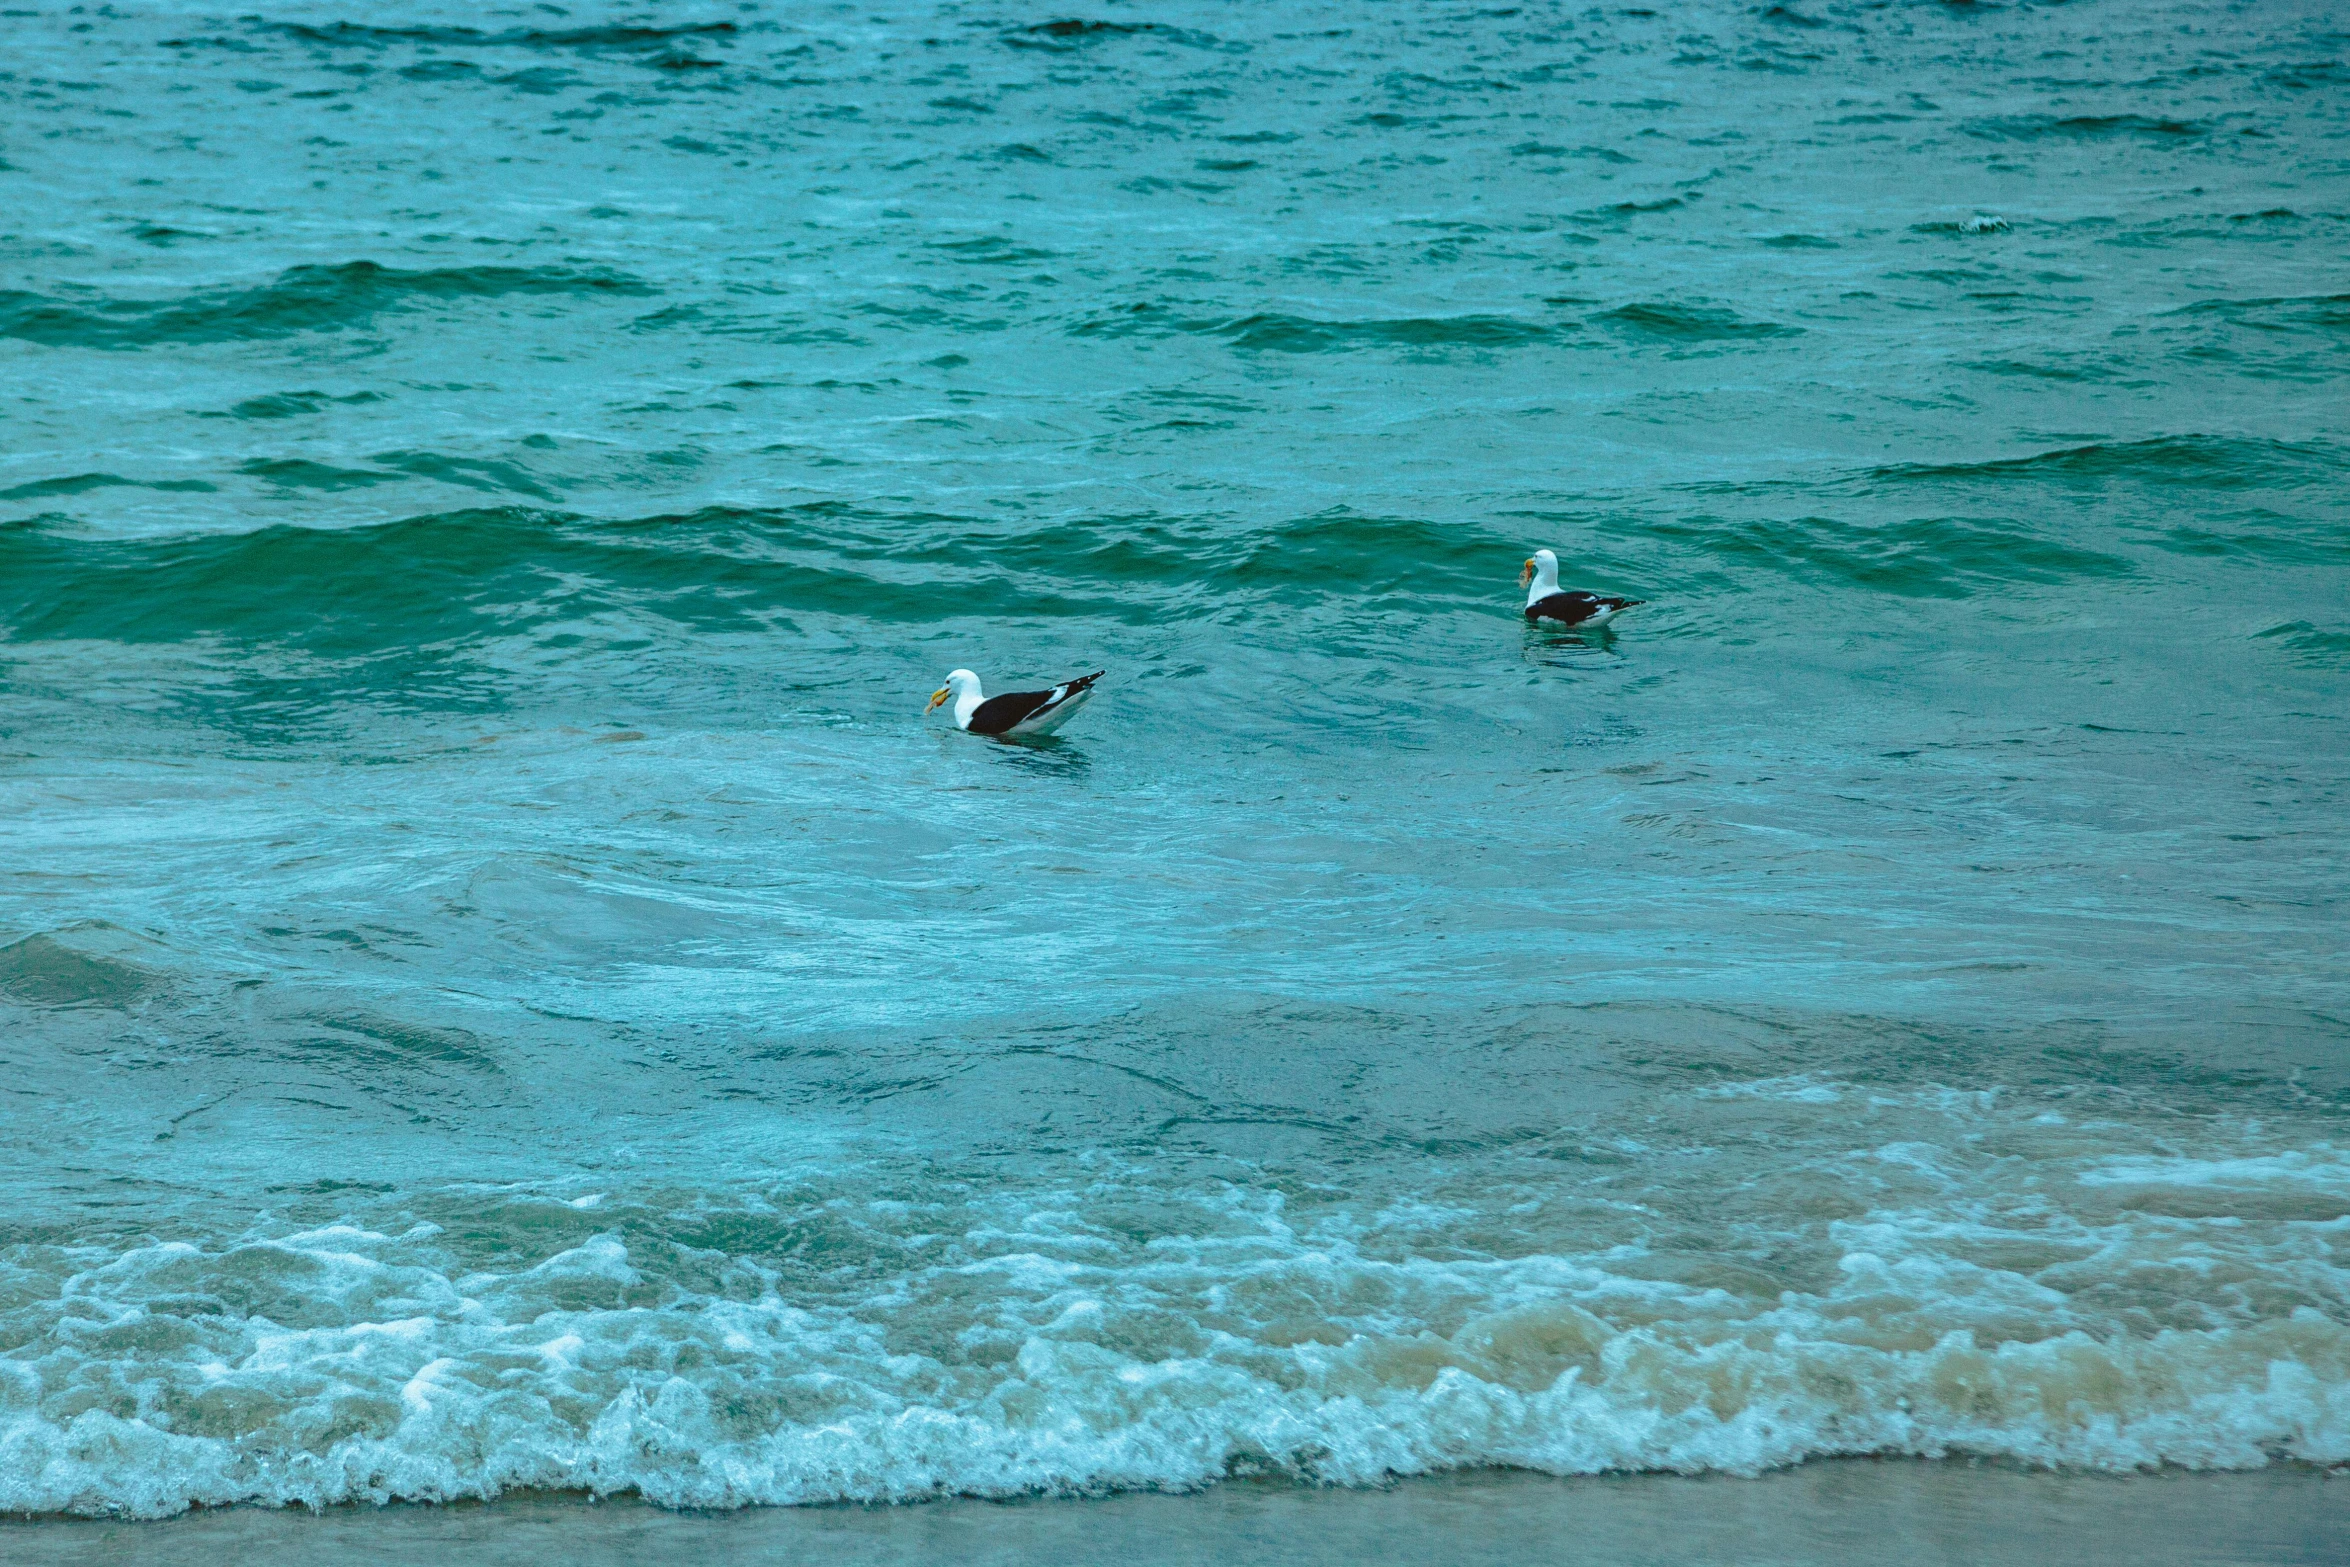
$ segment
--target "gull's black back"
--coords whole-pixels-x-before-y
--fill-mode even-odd
[[[984,734],[1003,734],[1047,705],[1053,694],[1050,690],[1000,694],[985,700],[973,711],[967,727],[970,732]]]
[[[1570,625],[1580,624],[1603,610],[1623,610],[1642,602],[1621,597],[1600,596],[1581,590],[1567,590],[1548,595],[1525,608],[1524,615],[1530,621],[1549,619]]]
[[[1044,691],[1006,693],[984,700],[974,710],[966,727],[969,732],[987,735],[1003,735],[1021,723],[1067,701],[1090,688],[1102,675],[1102,670]]]

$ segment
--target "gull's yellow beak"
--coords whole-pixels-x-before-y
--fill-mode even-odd
[[[1524,563],[1519,584],[1522,588],[1530,583],[1534,575],[1536,567],[1533,559],[1529,558]]]
[[[931,695],[924,715],[934,711],[948,700],[950,695],[950,688],[942,688]]]

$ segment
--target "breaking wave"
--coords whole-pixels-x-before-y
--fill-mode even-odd
[[[1106,1172],[1080,1188],[882,1202],[839,1188],[677,1211],[607,1198],[480,1192],[409,1201],[404,1224],[337,1223],[220,1243],[144,1242],[113,1250],[19,1244],[0,1265],[13,1355],[0,1362],[0,1510],[161,1516],[195,1505],[485,1498],[516,1487],[636,1493],[663,1505],[702,1507],[1193,1488],[1252,1472],[1348,1486],[1467,1466],[1751,1473],[1827,1455],[1966,1455],[2102,1471],[2350,1460],[2350,1327],[2313,1305],[2229,1310],[2222,1289],[2197,1321],[2140,1320],[2127,1278],[2244,1251],[2243,1225],[2268,1238],[2268,1276],[2327,1293],[2314,1225],[2338,1227],[2350,1177],[2335,1149],[2246,1158],[2109,1160],[2074,1175],[2101,1216],[2029,1215],[2003,1193],[2008,1218],[1976,1230],[1956,1212],[1862,1215],[1827,1227],[1833,1261],[1816,1286],[1778,1292],[1672,1279],[1664,1258],[1513,1253],[1506,1220],[1405,1206],[1370,1221],[1292,1214],[1270,1194],[1150,1189]],[[1930,1167],[1949,1153],[1909,1145],[1876,1155]]]

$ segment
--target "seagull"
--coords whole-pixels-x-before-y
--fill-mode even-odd
[[[1583,590],[1560,591],[1557,559],[1553,551],[1541,548],[1525,563],[1520,584],[1529,588],[1524,614],[1530,624],[1546,619],[1559,622],[1568,627],[1596,627],[1604,624],[1622,611],[1645,602],[1616,596],[1599,596]]]
[[[1013,692],[984,699],[978,675],[966,669],[957,669],[948,674],[944,686],[931,696],[925,715],[952,699],[954,720],[962,731],[996,737],[1019,738],[1049,734],[1084,705],[1104,670],[1064,682],[1046,691]]]

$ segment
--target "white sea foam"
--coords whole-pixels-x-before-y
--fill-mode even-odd
[[[1784,1101],[1808,1104],[1831,1104],[1839,1102],[1848,1090],[1848,1085],[1819,1081],[1807,1074],[1787,1077],[1709,1085],[1696,1091],[1698,1097],[1728,1099],[1746,1098]]]
[[[450,1278],[402,1257],[403,1242],[349,1225],[211,1252],[168,1242],[105,1259],[62,1282],[33,1341],[0,1362],[0,1509],[162,1515],[196,1504],[462,1498],[524,1486],[634,1492],[677,1507],[1192,1487],[1255,1468],[1350,1484],[1450,1467],[1508,1464],[1562,1474],[1624,1469],[1749,1473],[1830,1453],[1969,1454],[2105,1470],[2350,1461],[2350,1325],[2310,1306],[2206,1327],[2141,1329],[2089,1318],[2029,1273],[1956,1255],[1991,1233],[1957,1215],[1888,1215],[1834,1226],[1842,1257],[1825,1289],[1766,1300],[1640,1276],[1595,1258],[1374,1256],[1346,1236],[1292,1234],[1276,1203],[1231,1198],[1264,1222],[1221,1236],[1167,1236],[1107,1257],[1102,1238],[920,1268],[859,1299],[788,1301],[759,1269],[738,1266],[718,1292],[659,1278],[618,1233],[595,1234],[529,1267]],[[2135,1222],[2070,1238],[2122,1280],[2169,1244]],[[273,1288],[276,1320],[223,1307],[220,1296]],[[1083,1227],[1043,1210],[1033,1232],[995,1228],[997,1243]]]
[[[2266,1155],[2217,1159],[2174,1158],[2114,1160],[2083,1172],[2079,1178],[2084,1184],[2251,1190],[2279,1187],[2350,1193],[2350,1151],[2321,1144],[2307,1149],[2294,1149]]]

